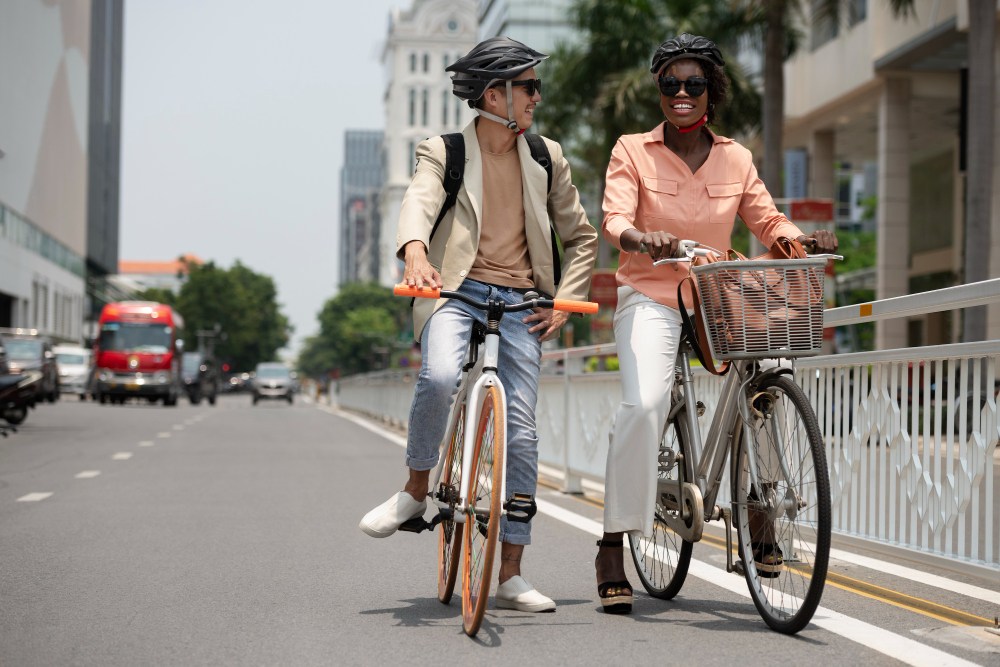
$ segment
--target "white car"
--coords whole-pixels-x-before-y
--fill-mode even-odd
[[[57,345],[52,348],[55,355],[59,373],[60,392],[64,393],[77,394],[81,400],[85,400],[89,392],[88,385],[91,367],[91,353],[89,349],[77,346]]]

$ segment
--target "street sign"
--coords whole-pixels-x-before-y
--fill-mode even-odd
[[[616,307],[617,303],[617,283],[614,269],[596,269],[593,274],[591,284],[590,300],[603,306]]]
[[[793,222],[832,222],[834,218],[833,200],[812,198],[814,199],[801,198],[803,199],[789,199],[790,213],[789,219]]]

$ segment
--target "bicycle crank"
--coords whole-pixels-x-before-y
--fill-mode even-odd
[[[700,540],[702,535],[705,521],[704,516],[704,504],[702,495],[698,486],[693,483],[684,483],[681,487],[681,497],[678,501],[672,493],[668,507],[668,511],[664,512],[663,519],[670,529],[687,542],[696,542]]]

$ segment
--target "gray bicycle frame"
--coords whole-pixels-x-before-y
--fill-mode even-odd
[[[702,440],[690,362],[690,343],[684,343],[679,350],[677,363],[682,401],[672,404],[664,429],[683,407],[685,414],[685,421],[690,439],[688,455],[693,460],[682,462],[695,488],[681,489],[681,499],[687,499],[695,516],[685,515],[686,508],[681,506],[682,521],[668,521],[674,531],[688,541],[699,541],[705,520],[722,520],[729,526],[732,512],[716,505],[725,466],[730,454],[735,458],[735,434],[740,431],[744,442],[753,442],[747,401],[739,399],[744,395],[744,388],[753,378],[745,377],[752,361],[735,362],[723,382],[716,411],[706,439]],[[755,456],[748,456],[751,485],[760,498],[764,498]],[[797,496],[768,508],[772,518],[782,511],[796,512]],[[784,457],[772,451],[773,456],[779,463],[784,479],[794,488]],[[774,430],[772,442],[778,442],[778,431]],[[770,428],[776,430],[775,420],[771,420]]]

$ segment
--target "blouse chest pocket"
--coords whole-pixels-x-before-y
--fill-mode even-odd
[[[733,223],[737,214],[743,191],[741,183],[725,183],[721,184],[710,184],[706,185],[709,198],[709,222],[718,224]]]
[[[640,208],[645,215],[655,217],[679,219],[681,215],[678,209],[678,181],[643,176],[643,190],[640,199]]]

